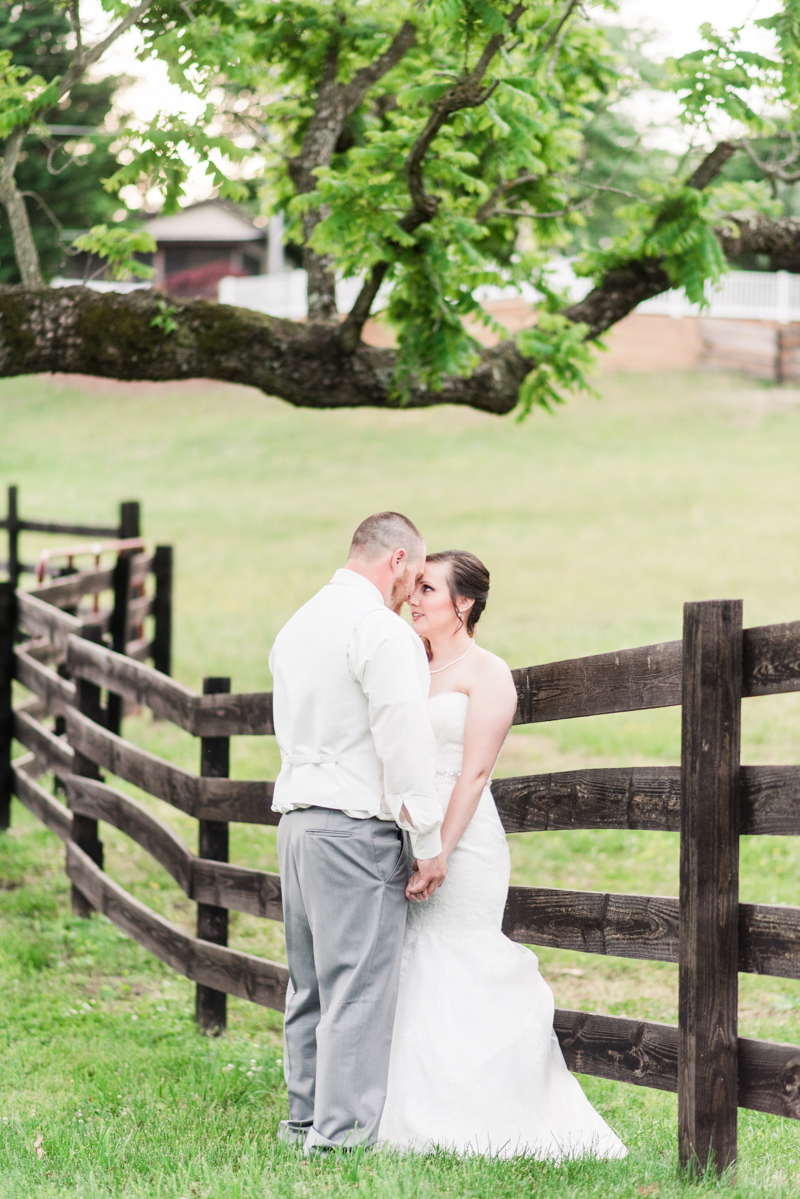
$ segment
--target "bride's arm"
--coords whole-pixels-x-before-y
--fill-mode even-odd
[[[453,789],[441,831],[443,855],[448,856],[458,843],[474,815],[482,793],[489,779],[513,718],[517,703],[517,695],[509,667],[499,658],[486,655],[480,662],[470,686],[468,711],[466,721],[462,771]]]

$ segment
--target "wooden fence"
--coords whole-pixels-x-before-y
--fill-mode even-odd
[[[680,1161],[686,1166],[712,1164],[719,1173],[735,1161],[738,1106],[800,1119],[800,1047],[737,1036],[737,979],[739,970],[800,979],[800,909],[738,901],[738,841],[740,834],[800,835],[800,766],[739,766],[741,698],[800,690],[800,622],[743,630],[740,600],[686,604],[683,640],[516,670],[518,724],[683,705],[681,767],[590,769],[494,781],[493,792],[507,833],[592,828],[681,832],[680,898],[511,887],[503,931],[519,943],[679,963],[679,1026],[557,1009],[554,1026],[571,1070],[678,1093]],[[226,992],[282,1011],[287,980],[286,967],[227,947],[227,912],[234,909],[270,919],[282,919],[280,877],[227,862],[228,822],[274,824],[271,782],[229,779],[227,746],[232,735],[270,735],[273,731],[270,693],[230,694],[228,679],[207,679],[201,696],[141,663],[90,641],[45,604],[19,595],[20,621],[32,633],[46,630],[74,681],[65,681],[23,645],[15,649],[10,671],[36,698],[9,715],[16,739],[30,752],[11,765],[17,797],[66,843],[68,874],[82,899],[198,986],[197,1019],[207,1031],[224,1028]],[[187,935],[128,894],[102,871],[96,821],[108,822],[147,849],[198,905],[197,936]],[[127,698],[201,739],[201,772],[193,774],[126,741],[110,729],[102,692]],[[143,806],[102,780],[102,769],[199,819],[199,856]],[[55,800],[36,780],[46,770],[65,780],[68,807]],[[45,713],[66,719],[66,736],[58,737],[41,723]]]

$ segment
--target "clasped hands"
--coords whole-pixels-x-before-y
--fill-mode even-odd
[[[405,896],[410,902],[420,902],[428,899],[443,883],[447,874],[447,861],[443,853],[431,859],[416,859],[413,864],[413,872],[406,887]]]

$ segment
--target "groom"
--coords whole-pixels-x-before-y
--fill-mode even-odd
[[[273,810],[282,813],[278,839],[290,981],[286,1006],[284,1062],[291,1118],[281,1123],[280,1138],[322,1152],[371,1144],[376,1138],[385,1099],[408,899],[425,900],[443,883],[447,871],[439,834],[442,815],[435,788],[435,743],[426,708],[429,674],[423,644],[398,614],[425,567],[425,543],[413,523],[399,513],[381,512],[366,519],[356,530],[345,567],[281,629],[269,659],[274,681],[274,725],[283,765],[274,789]],[[406,839],[410,838],[415,870],[410,882]]]

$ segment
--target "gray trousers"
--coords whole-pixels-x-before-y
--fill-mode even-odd
[[[280,1137],[288,1142],[305,1138],[306,1148],[369,1145],[375,1141],[385,1101],[407,905],[404,894],[410,867],[408,840],[394,823],[374,819],[358,820],[332,809],[312,808],[285,813],[279,824],[278,845],[290,980],[284,1026],[284,1066],[289,1098],[289,1120],[281,1124]]]

